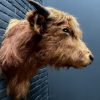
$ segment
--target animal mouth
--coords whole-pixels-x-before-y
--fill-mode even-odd
[[[74,68],[79,69],[85,68],[89,66],[92,62],[90,62],[90,63],[85,65],[79,66],[73,66]]]

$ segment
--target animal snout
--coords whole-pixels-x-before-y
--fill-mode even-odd
[[[94,59],[94,56],[91,54],[90,53],[89,58],[91,61],[92,63]]]

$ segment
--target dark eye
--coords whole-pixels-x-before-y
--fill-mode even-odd
[[[66,32],[67,36],[68,35],[74,36],[74,32],[69,28],[64,28],[63,31]]]
[[[70,33],[70,30],[68,28],[64,28],[63,31],[67,33]]]

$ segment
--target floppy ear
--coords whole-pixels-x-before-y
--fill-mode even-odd
[[[29,22],[31,27],[35,29],[33,30],[37,33],[41,33],[43,30],[44,28],[45,30],[46,24],[46,18],[42,15],[40,14],[36,11],[29,11],[31,12],[27,12],[26,16],[28,21]]]
[[[33,28],[33,25],[35,30],[36,28],[38,32],[44,31],[42,30],[45,29],[46,24],[46,20],[47,18],[50,14],[48,10],[43,6],[39,3],[35,1],[29,0],[28,1],[35,9],[36,10],[28,13],[27,14],[27,18],[30,23],[30,24]]]

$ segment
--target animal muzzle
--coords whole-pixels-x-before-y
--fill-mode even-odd
[[[90,56],[89,54],[89,58],[92,63],[94,59],[94,56],[91,54]]]
[[[91,52],[87,52],[89,53],[85,54],[85,57],[83,57],[84,61],[83,59],[83,67],[87,67],[86,66],[91,64],[93,62],[94,58],[93,54]]]

